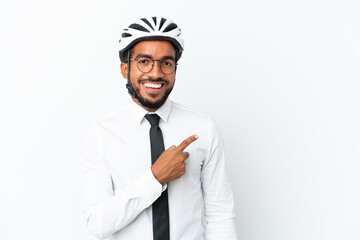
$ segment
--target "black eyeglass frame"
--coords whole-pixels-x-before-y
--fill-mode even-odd
[[[173,71],[170,73],[164,73],[161,66],[162,66],[161,63],[162,61],[166,61],[164,60],[156,60],[149,58],[147,59],[151,59],[153,62],[151,69],[149,71],[145,72],[141,70],[140,69],[138,66],[138,62],[139,58],[134,58],[136,59],[129,59],[129,61],[132,60],[130,61],[135,61],[137,62],[136,67],[137,65],[138,70],[144,73],[147,73],[152,71],[154,67],[154,63],[155,61],[159,61],[160,65],[160,69],[163,74],[168,75],[169,75],[175,72],[177,68],[178,63],[174,61],[175,62],[175,66],[174,71]]]

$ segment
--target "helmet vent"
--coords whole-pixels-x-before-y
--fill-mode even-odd
[[[177,26],[175,23],[172,23],[168,25],[163,31],[164,32],[168,32],[178,27]]]
[[[151,32],[144,27],[138,24],[134,23],[135,24],[132,24],[128,27],[131,28],[141,31],[146,32]]]
[[[122,33],[122,38],[131,37],[132,35],[133,34],[126,33]]]
[[[152,17],[152,18],[154,22],[155,27],[156,25],[156,17]]]
[[[142,18],[141,20],[147,24],[153,31],[155,31],[151,24],[146,18]]]
[[[159,24],[159,29],[157,30],[160,30],[163,25],[166,21],[166,19],[165,18],[161,18],[160,25]]]

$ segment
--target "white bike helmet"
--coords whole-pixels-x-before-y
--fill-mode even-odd
[[[139,19],[133,23],[123,30],[121,37],[119,41],[119,55],[122,62],[125,62],[127,51],[137,43],[141,41],[148,40],[163,40],[170,41],[177,48],[176,61],[180,59],[182,52],[184,48],[184,43],[183,39],[179,38],[181,31],[179,27],[170,19],[166,19],[160,16],[155,17],[151,17],[143,18]]]

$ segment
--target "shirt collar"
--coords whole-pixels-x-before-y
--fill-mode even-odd
[[[170,113],[172,102],[168,97],[167,100],[165,102],[157,111],[153,112],[149,112],[137,104],[131,99],[130,107],[130,111],[132,116],[132,121],[138,126],[140,125],[143,120],[145,115],[149,113],[152,114],[152,113],[156,114],[165,122],[167,122]]]

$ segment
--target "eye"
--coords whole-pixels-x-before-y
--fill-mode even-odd
[[[148,59],[140,59],[139,58],[138,63],[143,64],[148,64],[149,63]]]
[[[175,64],[171,61],[163,61],[163,65],[167,67],[171,67]]]

